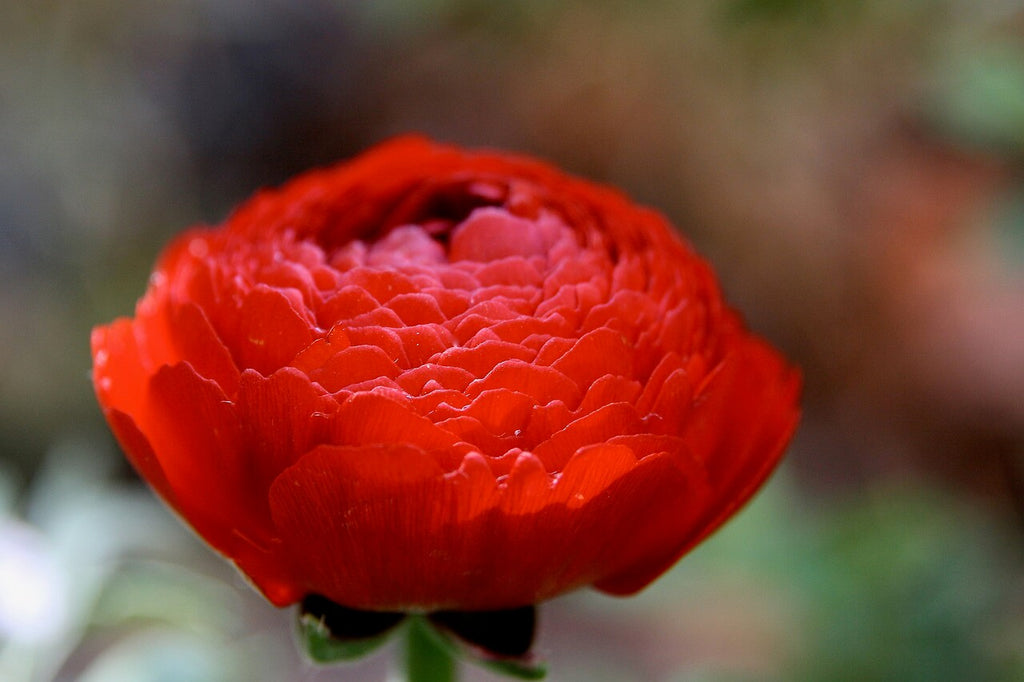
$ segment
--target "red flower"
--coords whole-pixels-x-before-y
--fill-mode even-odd
[[[722,299],[711,271],[655,212],[636,207],[613,190],[572,178],[527,158],[441,147],[420,139],[400,139],[340,166],[309,173],[276,190],[261,191],[217,229],[192,229],[164,251],[133,319],[121,319],[93,331],[94,382],[104,413],[136,470],[210,543],[229,558],[278,606],[318,593],[348,607],[371,610],[501,609],[528,605],[588,584],[611,594],[628,594],[645,586],[724,521],[753,494],[777,462],[797,423],[798,376],[773,349],[747,331]]]

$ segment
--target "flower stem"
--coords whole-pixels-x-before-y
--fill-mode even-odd
[[[432,631],[431,627],[423,617],[415,616],[410,618],[406,630],[406,643],[405,662],[408,682],[455,682],[457,678],[457,665],[450,650],[440,640],[440,635]]]

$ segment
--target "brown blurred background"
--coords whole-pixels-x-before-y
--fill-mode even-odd
[[[805,371],[804,422],[785,466],[745,514],[643,595],[625,602],[586,593],[557,601],[543,615],[540,649],[552,662],[552,680],[1023,680],[1024,653],[1024,3],[1019,0],[633,0],[490,2],[486,0],[285,1],[191,0],[176,2],[55,1],[8,3],[0,27],[0,566],[0,680],[277,680],[384,679],[388,654],[339,672],[310,669],[292,653],[289,617],[264,604],[157,503],[123,464],[92,399],[87,335],[91,326],[131,312],[160,246],[186,225],[217,222],[256,188],[347,157],[388,136],[414,130],[450,142],[533,153],[580,175],[617,185],[641,202],[660,209],[714,263],[731,300]],[[474,668],[469,679],[496,679]]]

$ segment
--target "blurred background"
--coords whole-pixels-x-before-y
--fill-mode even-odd
[[[119,682],[383,680],[391,671],[388,652],[339,670],[315,670],[294,653],[292,612],[274,610],[184,528],[126,467],[93,401],[87,336],[92,325],[131,313],[159,248],[186,225],[217,222],[256,188],[346,157],[398,132],[420,131],[445,141],[530,152],[583,176],[618,185],[639,201],[662,210],[717,268],[725,289],[753,326],[804,368],[804,420],[786,463],[745,512],[639,597],[622,601],[587,592],[558,600],[543,609],[538,652],[550,661],[552,680],[697,681],[1024,681],[1024,0],[567,0],[422,0],[37,1],[5,3],[0,38],[0,675],[5,682]],[[473,668],[467,680],[498,679]]]

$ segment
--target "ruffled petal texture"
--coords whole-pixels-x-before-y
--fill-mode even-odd
[[[311,172],[278,189],[261,191],[218,228],[189,230],[163,253],[134,316],[93,330],[94,387],[109,424],[136,469],[209,543],[233,561],[275,605],[288,605],[316,593],[353,609],[388,611],[491,610],[521,607],[589,584],[612,594],[630,594],[648,584],[734,513],[756,491],[777,463],[796,426],[800,378],[778,353],[750,333],[723,300],[712,272],[656,213],[633,205],[614,190],[573,178],[532,159],[442,146],[420,138],[400,138],[336,167]]]

